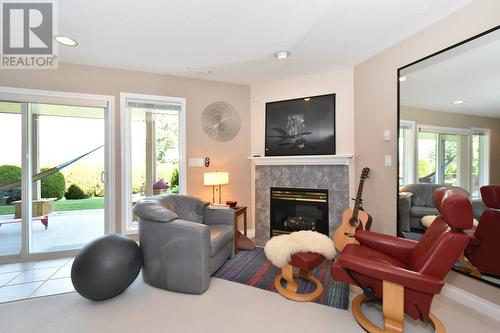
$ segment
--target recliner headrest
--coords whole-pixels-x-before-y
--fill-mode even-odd
[[[446,187],[440,187],[436,189],[435,189],[433,193],[433,201],[434,205],[438,210],[439,212],[441,209],[441,203],[446,191],[450,189]]]
[[[444,192],[439,209],[441,215],[445,222],[453,229],[470,229],[473,225],[473,213],[472,204],[469,198],[463,191],[456,189],[449,189]],[[436,195],[440,196],[440,192]]]
[[[487,207],[495,209],[500,209],[500,185],[485,185],[487,186],[482,186],[480,190],[481,192],[481,196],[484,203]]]

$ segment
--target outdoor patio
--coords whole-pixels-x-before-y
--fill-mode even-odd
[[[100,236],[104,235],[104,209],[89,209],[85,210],[54,212],[49,215],[47,230],[42,223],[38,220],[33,221],[33,252],[47,252],[81,248],[90,241]],[[21,223],[0,224],[0,254],[4,255],[18,253],[21,245]],[[13,219],[14,215],[0,215],[0,221]]]

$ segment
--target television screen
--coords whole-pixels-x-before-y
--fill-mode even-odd
[[[266,103],[266,121],[265,156],[322,155],[328,155],[335,154],[335,94],[307,97],[289,100]]]

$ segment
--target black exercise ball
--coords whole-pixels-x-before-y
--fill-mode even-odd
[[[118,295],[131,285],[139,273],[142,266],[142,255],[139,247],[136,242],[126,237],[118,235],[109,235],[97,239],[85,246],[75,258],[71,271],[71,278],[74,287],[79,294],[87,298],[95,301],[99,301],[108,299]]]

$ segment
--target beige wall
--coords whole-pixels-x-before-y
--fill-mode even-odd
[[[243,205],[251,205],[250,197],[249,162],[247,158],[250,154],[250,86],[200,80],[138,72],[68,64],[61,64],[57,70],[3,70],[0,75],[0,85],[4,86],[37,89],[108,95],[115,96],[115,108],[117,115],[116,152],[115,156],[117,184],[115,192],[119,201],[121,191],[120,180],[120,134],[119,130],[120,116],[119,93],[124,92],[181,97],[185,97],[187,104],[187,133],[186,140],[188,157],[211,157],[211,167],[187,167],[187,193],[211,201],[212,197],[211,189],[203,187],[203,171],[228,171],[230,176],[230,184],[223,187],[223,200],[231,199],[237,200]],[[211,141],[202,131],[200,119],[205,106],[215,101],[226,101],[234,105],[241,118],[241,129],[237,137],[231,141],[223,143]],[[120,202],[117,201],[116,222],[117,233],[120,231]]]
[[[490,129],[490,184],[500,184],[500,154],[494,154],[500,151],[500,118],[490,118],[457,113],[439,112],[406,106],[401,106],[400,111],[400,119],[405,120],[411,120],[415,121],[419,124],[438,126],[461,128],[469,128],[473,127]]]
[[[336,150],[337,154],[346,153],[353,153],[354,149],[353,98],[353,68],[347,68],[345,69],[304,76],[278,81],[268,82],[257,84],[251,86],[251,154],[257,154],[264,155],[265,137],[265,103],[275,101],[311,96],[336,93]]]
[[[396,234],[396,210],[397,168],[396,164],[397,142],[396,138],[397,128],[397,69],[412,62],[500,24],[500,0],[477,0],[429,27],[354,67],[354,99],[355,163],[358,169],[366,165],[372,168],[372,175],[365,185],[364,205],[366,210],[374,217],[373,230]],[[461,288],[475,293],[500,305],[500,289],[476,281],[470,278],[451,272],[447,281]],[[393,167],[384,167],[384,157],[387,153],[392,155]],[[383,132],[386,128],[392,131],[392,138],[390,142],[383,141]]]

